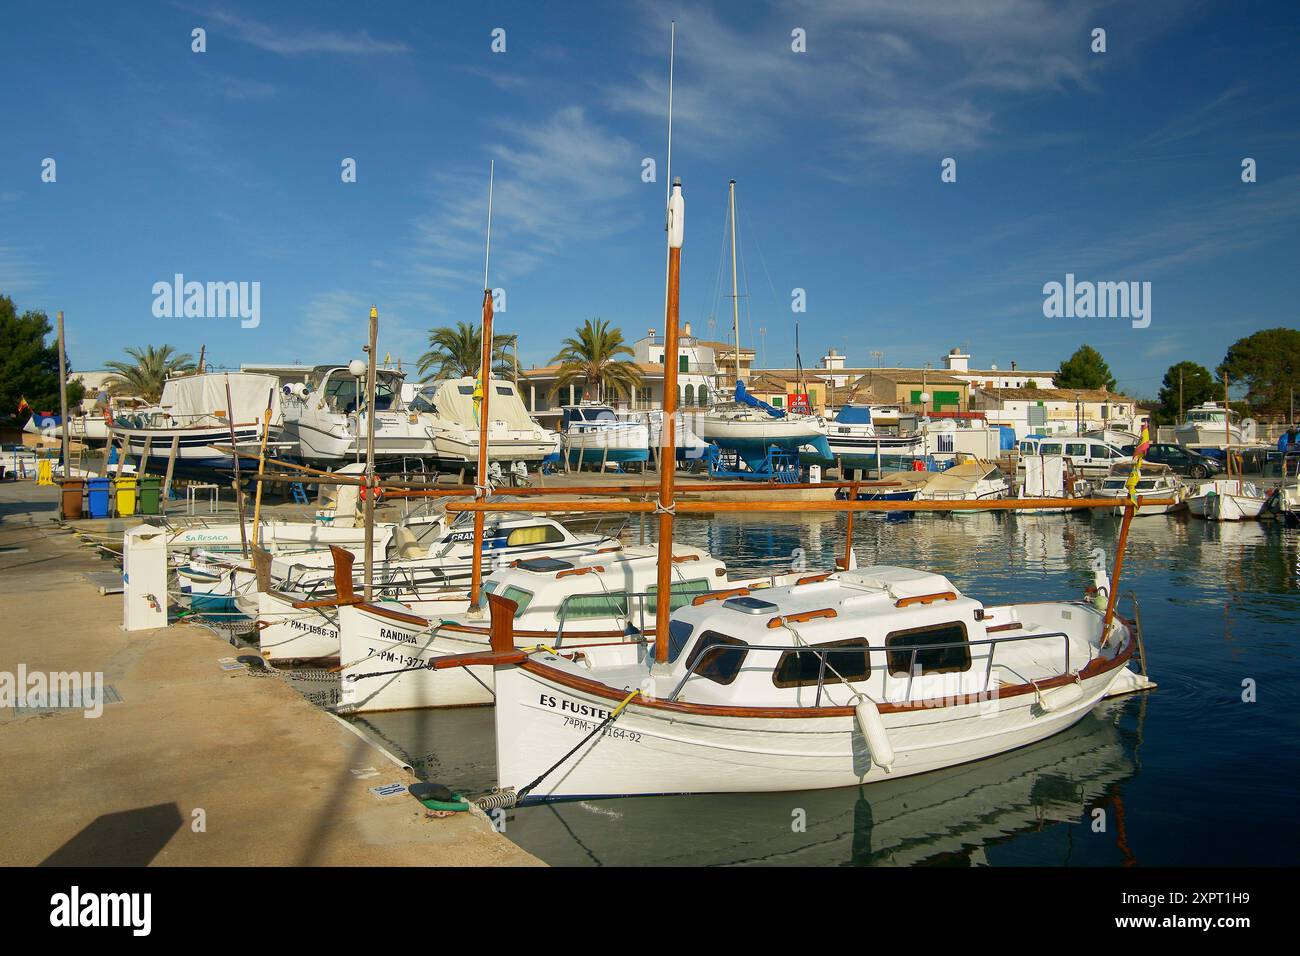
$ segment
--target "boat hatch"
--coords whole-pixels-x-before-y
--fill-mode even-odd
[[[770,614],[779,611],[778,606],[770,602],[750,596],[739,596],[725,600],[723,606],[745,614],[756,615]]]
[[[575,567],[572,563],[552,558],[541,557],[537,558],[519,560],[517,564],[518,568],[529,571],[547,573],[572,569]]]

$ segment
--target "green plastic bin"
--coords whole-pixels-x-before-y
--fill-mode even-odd
[[[140,478],[139,485],[139,513],[143,515],[161,515],[160,503],[161,495],[161,477],[147,475]]]

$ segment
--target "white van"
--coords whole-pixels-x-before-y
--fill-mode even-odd
[[[1095,438],[1070,436],[1066,437],[1044,437],[1037,442],[1036,454],[1046,457],[1063,457],[1068,460],[1073,471],[1081,476],[1098,476],[1108,474],[1112,464],[1130,461],[1130,457],[1114,446]]]

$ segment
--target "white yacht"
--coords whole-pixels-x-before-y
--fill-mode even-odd
[[[300,456],[307,462],[326,467],[363,459],[366,455],[367,425],[365,410],[365,362],[355,361],[347,365],[324,365],[315,367],[305,384],[289,386],[283,402],[285,437],[298,443]],[[434,430],[401,400],[404,373],[391,369],[379,369],[376,376],[375,455],[377,459],[432,456],[435,452]]]
[[[1185,446],[1208,446],[1221,447],[1228,444],[1236,446],[1255,444],[1256,433],[1254,420],[1242,421],[1239,415],[1217,402],[1210,401],[1186,411],[1183,422],[1174,429],[1175,442]]]

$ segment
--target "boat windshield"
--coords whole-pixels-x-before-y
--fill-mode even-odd
[[[359,404],[364,403],[364,394],[361,390],[361,380],[350,375],[344,369],[331,375],[325,386],[325,396],[327,404],[332,410],[348,414],[357,411]],[[375,406],[378,411],[387,411],[400,407],[397,389],[401,382],[394,376],[381,373],[377,376]]]

